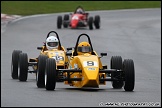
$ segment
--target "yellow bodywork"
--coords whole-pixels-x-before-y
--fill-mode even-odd
[[[61,66],[65,68],[68,67],[66,65],[68,62],[68,57],[66,56],[66,52],[64,47],[62,45],[61,49],[57,49],[47,50],[45,46],[43,46],[41,51],[40,54],[41,55],[45,55],[49,57],[47,58],[54,58],[56,61],[56,65],[58,69],[58,66]],[[37,62],[38,62],[38,58],[37,57],[36,59],[30,58],[36,61]],[[36,65],[35,70],[37,67]]]
[[[79,81],[72,81],[69,83],[67,82],[69,81],[64,81],[65,84],[68,84],[72,86],[83,88],[81,87],[91,87],[98,88],[100,84],[105,85],[106,83],[106,81],[105,81],[101,83],[99,80],[100,77],[101,79],[101,76],[105,78],[106,78],[106,74],[104,73],[99,73],[99,69],[102,69],[103,68],[100,59],[97,54],[93,55],[92,55],[88,53],[84,53],[86,54],[76,56],[72,56],[70,59],[70,61],[68,69],[79,69],[83,71],[81,72],[73,73],[72,71],[70,74],[70,78],[80,78],[83,80]],[[63,74],[66,76],[67,76],[67,73]]]
[[[68,61],[68,59],[66,55],[65,49],[62,45],[61,49],[57,49],[47,50],[43,52],[42,50],[41,53],[42,54],[47,55],[49,59],[50,58],[54,58],[56,60],[56,64],[57,68],[59,66],[64,66],[65,68],[65,65]]]

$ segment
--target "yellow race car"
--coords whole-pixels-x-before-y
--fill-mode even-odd
[[[44,76],[46,64],[46,59],[49,58],[55,59],[56,63],[55,69],[65,69],[69,66],[67,65],[68,61],[68,57],[66,55],[66,51],[64,47],[62,46],[58,35],[57,32],[53,31],[50,31],[47,36],[46,41],[48,40],[49,42],[45,44],[41,47],[37,47],[38,50],[41,50],[39,55],[38,58],[30,58],[28,61],[28,58],[27,53],[23,53],[22,51],[18,50],[14,50],[12,54],[11,72],[11,75],[13,79],[19,79],[21,81],[26,81],[28,76],[28,73],[36,73],[37,86],[40,87],[45,87],[44,80],[45,82],[45,78],[41,76]],[[51,38],[51,33],[54,33],[56,35],[54,39],[56,39],[53,41],[57,41],[57,48],[52,49],[48,49],[47,44],[54,44],[50,41],[54,38]],[[59,80],[62,76],[63,78],[63,74],[62,73],[58,73],[57,76],[59,77],[61,77],[57,79]],[[32,68],[29,68],[30,67]]]
[[[99,54],[102,56],[98,56],[98,55],[93,49],[90,38],[87,34],[80,34],[78,38],[76,44],[74,48],[74,50],[71,49],[73,48],[67,48],[67,52],[66,54],[68,56],[69,60],[68,65],[68,69],[57,69],[56,66],[56,60],[51,58],[48,58],[46,62],[45,80],[45,84],[46,90],[54,90],[56,85],[57,75],[57,73],[62,72],[64,77],[61,79],[65,82],[63,83],[68,85],[80,88],[99,88],[99,85],[106,85],[106,81],[111,81],[112,83],[113,88],[120,88],[124,87],[125,91],[133,91],[135,83],[135,75],[134,64],[133,60],[129,59],[125,59],[123,62],[121,56],[112,56],[111,61],[111,69],[107,69],[107,66],[102,64],[101,60],[100,58],[107,55],[107,53],[103,53]],[[83,36],[87,37],[88,41],[84,41],[79,43],[80,39]],[[71,54],[68,51],[72,50]]]

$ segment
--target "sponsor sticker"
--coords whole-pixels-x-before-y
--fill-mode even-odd
[[[96,68],[87,68],[87,70],[96,70]]]

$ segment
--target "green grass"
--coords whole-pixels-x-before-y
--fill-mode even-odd
[[[124,9],[128,9],[143,8],[161,8],[161,1],[1,1],[1,13],[10,14],[25,15],[42,14],[50,13],[67,12],[73,12],[78,5],[82,6],[85,10],[86,11],[105,10]]]

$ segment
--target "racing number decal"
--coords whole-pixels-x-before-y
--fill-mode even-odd
[[[83,63],[84,67],[89,66],[96,66],[97,68],[98,65],[96,61],[84,61]]]
[[[64,60],[62,56],[53,56],[53,58],[57,61]]]
[[[87,61],[87,66],[94,66],[94,62],[92,61]]]
[[[72,20],[76,20],[74,19],[78,20],[79,19],[77,15],[76,15],[72,17]]]

